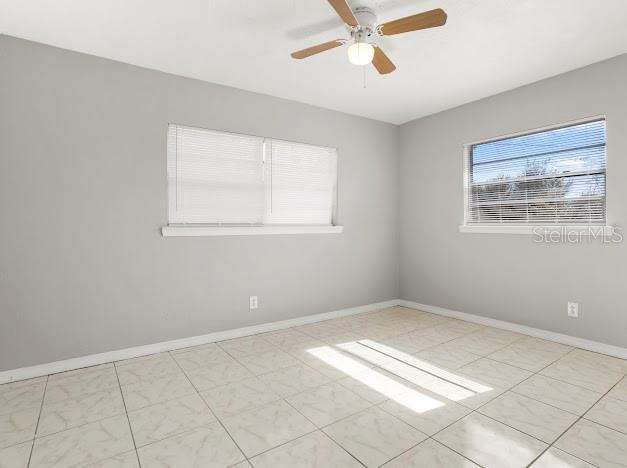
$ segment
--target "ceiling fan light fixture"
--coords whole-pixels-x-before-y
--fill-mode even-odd
[[[347,0],[326,0],[345,24],[351,39],[340,38],[291,53],[291,57],[298,60],[307,58],[317,54],[337,48],[349,42],[353,42],[348,48],[348,58],[351,63],[359,66],[363,66],[371,63],[380,75],[386,75],[395,71],[396,66],[376,43],[375,36],[392,36],[400,34],[443,26],[447,20],[447,14],[439,8],[379,24],[376,13],[370,8],[366,6],[358,6],[352,9]]]
[[[374,55],[374,48],[371,44],[364,42],[356,42],[348,48],[348,57],[350,62],[355,65],[362,66],[366,65],[372,62]]]

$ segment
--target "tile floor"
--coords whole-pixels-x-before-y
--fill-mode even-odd
[[[0,386],[0,468],[81,467],[362,467],[552,467],[627,466],[627,361],[518,334],[399,307],[243,338],[87,368]]]

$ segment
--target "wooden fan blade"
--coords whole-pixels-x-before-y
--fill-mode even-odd
[[[372,62],[373,65],[377,70],[380,74],[388,74],[394,71],[396,67],[387,56],[381,49],[380,47],[374,47],[374,56]]]
[[[338,47],[344,44],[344,40],[338,39],[337,40],[331,41],[314,46],[292,53],[291,57],[295,59],[303,59],[316,54]]]
[[[328,0],[329,4],[332,6],[343,21],[350,26],[357,27],[359,24],[351,9],[346,0]]]
[[[418,30],[441,26],[445,24],[447,19],[446,13],[441,9],[436,9],[410,16],[385,23],[378,27],[382,35],[393,35]]]

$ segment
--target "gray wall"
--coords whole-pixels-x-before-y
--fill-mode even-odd
[[[258,94],[182,78],[0,35],[0,360],[0,371],[67,358],[301,316],[401,297],[414,301],[487,316],[618,345],[627,346],[627,316],[621,293],[627,283],[627,245],[576,244],[533,244],[531,236],[495,234],[464,234],[457,232],[463,216],[462,145],[467,142],[599,114],[608,115],[608,210],[610,223],[627,226],[627,86],[627,55],[397,127]],[[167,199],[165,165],[166,127],[170,122],[339,147],[339,222],[346,227],[342,235],[162,238],[158,229],[166,223]],[[572,320],[566,317],[566,301],[580,302],[580,319]],[[259,295],[260,310],[248,312],[248,295]]]
[[[621,346],[627,346],[627,308],[624,301],[627,284],[627,244],[603,245],[598,241],[584,244],[534,244],[530,235],[472,234],[457,232],[463,218],[462,147],[464,143],[601,114],[607,115],[607,205],[609,222],[627,228],[627,54],[613,59],[403,125],[400,131],[401,298],[513,322]],[[580,318],[575,320],[567,318],[566,305],[568,301],[580,302]]]
[[[398,127],[275,98],[182,78],[0,35],[0,299],[0,371],[13,368],[366,304],[398,297]],[[339,153],[339,222],[345,226],[344,234],[240,237],[163,238],[158,230],[167,222],[166,131],[169,122],[338,147]],[[252,313],[248,311],[248,295],[259,295],[260,308]]]

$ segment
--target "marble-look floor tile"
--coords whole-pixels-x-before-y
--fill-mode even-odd
[[[373,323],[371,324],[361,324],[363,325],[352,329],[341,330],[334,334],[321,339],[328,343],[333,345],[361,340],[362,339],[368,339],[381,342],[394,338],[402,334],[393,330],[392,328],[384,326],[380,324]]]
[[[321,342],[305,334],[294,329],[287,329],[268,333],[263,335],[264,340],[284,350],[296,347],[302,347],[310,345],[315,345]]]
[[[318,359],[305,361],[307,365],[329,379],[333,381],[342,379],[351,374],[340,368],[338,368],[337,363],[331,361],[331,362]],[[357,367],[364,368],[371,368],[376,366],[353,356],[348,356]],[[346,353],[340,353],[340,355],[346,355]]]
[[[409,333],[380,341],[382,344],[406,353],[413,354],[441,343],[441,338],[428,335],[416,335]]]
[[[183,373],[179,373],[142,381],[137,383],[122,387],[122,391],[127,411],[138,409],[158,403],[196,393],[196,390]]]
[[[153,360],[160,360],[168,357],[166,356],[172,355],[168,352],[162,352],[146,355],[140,356],[114,362],[115,367],[120,367],[128,365],[135,364],[142,362],[147,362]]]
[[[292,366],[299,363],[299,362],[296,358],[281,350],[276,349],[264,352],[239,358],[237,360],[251,372],[256,375],[264,374],[275,370]]]
[[[340,331],[337,333],[320,339],[320,340],[331,346],[337,346],[344,343],[354,342],[367,337],[366,333],[359,332],[345,331]]]
[[[591,366],[600,367],[609,371],[615,371],[623,374],[627,374],[627,360],[578,348],[576,348],[562,359],[572,361],[585,363]]]
[[[215,421],[215,417],[197,393],[188,396],[147,407],[134,411],[130,411],[128,414],[136,446],[138,447],[170,437]]]
[[[547,451],[538,458],[531,466],[534,468],[593,468],[594,466],[584,461],[554,447],[550,447]]]
[[[450,318],[439,326],[446,327],[457,331],[464,334],[468,334],[486,328],[485,326],[476,323],[468,322],[463,320]]]
[[[406,333],[426,328],[432,328],[447,321],[447,320],[440,316],[438,321],[428,320],[420,320],[419,318],[403,317],[393,318],[389,317],[385,322],[388,327],[397,331],[399,334]]]
[[[386,342],[393,346],[392,342],[397,340],[401,345],[407,341],[409,346],[405,351],[413,354],[426,349],[445,343],[461,336],[461,334],[442,328],[442,324],[441,325],[433,326],[409,330],[404,334],[387,341]]]
[[[407,362],[398,362],[383,365],[386,370],[402,378],[419,391],[425,390],[445,398],[459,403],[463,401],[466,405],[471,399],[480,395],[482,402],[488,393],[492,399],[498,394],[492,386],[484,385],[479,379],[469,378],[457,371],[450,371],[428,363],[412,356]]]
[[[371,406],[371,404],[343,386],[337,383],[333,382],[303,392],[287,398],[288,403],[311,421],[318,427],[322,427],[330,424],[349,415],[357,413]]]
[[[537,374],[536,374],[512,388],[512,391],[578,415],[583,415],[602,395],[602,394],[574,385]]]
[[[334,319],[333,322],[335,324],[340,328],[350,331],[358,330],[363,327],[376,322],[371,322],[364,314],[359,316],[350,316]]]
[[[35,407],[11,413],[0,415],[0,449],[27,441],[33,439],[36,428],[40,409]]]
[[[508,468],[525,467],[529,464],[548,446],[534,438],[478,413],[473,413],[434,436],[436,440],[478,464],[487,468]]]
[[[59,373],[53,374],[49,376],[48,382],[52,382],[64,379],[68,377],[72,377],[85,374],[96,371],[113,368],[113,363],[107,363],[103,364],[81,368]]]
[[[398,363],[398,360],[408,357],[411,358],[411,354],[403,352],[374,340],[365,339],[357,342],[344,343],[333,349],[335,353],[338,348],[341,350],[341,354],[354,360],[358,363],[367,364],[371,366],[377,366],[384,367],[385,364]],[[325,354],[318,355],[323,359]],[[333,359],[329,362],[333,363]]]
[[[491,401],[498,397],[509,390],[509,388],[492,387],[490,390],[472,395],[455,401],[459,404],[466,407],[471,409],[476,410]]]
[[[627,376],[620,381],[609,391],[608,396],[624,401],[627,401]]]
[[[317,431],[294,440],[255,457],[251,461],[254,468],[299,467],[324,468],[330,467],[336,468],[358,468],[363,466],[322,432]]]
[[[14,381],[0,384],[0,396],[4,393],[9,392],[21,387],[24,387],[36,384],[43,384],[48,380],[49,376],[43,376],[34,378],[27,379]]]
[[[217,421],[198,429],[139,448],[138,453],[142,468],[178,468],[187,467],[220,468],[234,465],[246,459],[230,437]]]
[[[382,466],[385,468],[434,468],[438,467],[443,468],[480,468],[476,464],[456,453],[443,445],[432,439],[428,439],[389,462]]]
[[[315,430],[315,426],[287,403],[283,401],[278,401],[264,406],[223,420],[224,425],[238,445],[249,458],[253,456]]]
[[[413,310],[410,315],[402,316],[387,316],[383,314],[380,314],[375,317],[375,323],[380,323],[392,327],[400,327],[399,329],[408,332],[419,331],[427,328],[432,329],[452,321],[452,319],[438,315],[432,314],[425,312],[419,312],[423,315],[416,315],[417,311]]]
[[[482,356],[474,354],[459,346],[445,343],[422,351],[416,354],[418,358],[426,361],[434,365],[443,367],[449,369],[457,369],[481,358]]]
[[[458,373],[476,381],[481,384],[499,388],[509,388],[519,383],[532,375],[531,372],[513,366],[488,359],[482,358],[458,369]]]
[[[503,329],[491,327],[483,327],[473,334],[481,336],[487,339],[490,339],[498,341],[507,345],[515,342],[528,336],[519,333]]]
[[[75,398],[81,398],[93,393],[97,393],[109,388],[119,388],[119,383],[114,367],[107,367],[102,369],[89,372],[81,373],[75,375],[49,382],[46,388],[45,403],[49,404]]]
[[[383,410],[395,416],[413,427],[430,436],[470,413],[470,409],[451,401],[426,392],[414,390],[394,397],[379,406]]]
[[[564,431],[578,419],[576,415],[513,392],[507,392],[483,406],[478,411],[509,426],[543,441],[549,444],[553,443]]]
[[[17,445],[14,445],[0,450],[0,468],[27,468],[31,451],[32,441],[31,441]]]
[[[30,468],[51,467],[59,468],[84,465],[108,458],[121,453],[133,450],[134,446],[126,415],[122,415],[81,426],[35,440],[30,464]]]
[[[130,468],[146,467],[213,466],[244,468],[271,466],[359,466],[358,458],[365,466],[454,466],[477,467],[508,466],[561,467],[620,466],[627,457],[627,361],[507,331],[400,307],[391,308],[217,343],[211,343],[0,385],[0,468],[26,468],[33,447],[31,466]],[[242,450],[253,459],[247,462]]]
[[[260,336],[253,336],[240,338],[219,342],[216,344],[234,358],[239,358],[251,355],[253,355],[276,349],[276,347],[264,339]]]
[[[379,404],[402,393],[406,393],[416,387],[413,384],[381,368],[373,368],[352,374],[353,376],[338,380],[337,383],[347,388],[364,399],[373,404]]]
[[[137,383],[144,380],[148,380],[168,375],[177,374],[181,372],[180,368],[172,357],[167,353],[155,358],[141,361],[117,367],[117,373],[121,386]]]
[[[411,319],[407,320],[407,330],[416,331],[416,330],[429,329],[441,324],[445,323],[449,321],[449,319],[444,317],[430,314],[425,315],[420,317],[415,317]],[[381,323],[387,324],[390,319],[382,317]],[[402,321],[398,323],[403,323]]]
[[[229,383],[251,378],[253,374],[237,361],[233,360],[192,369],[186,372],[187,375],[195,387],[200,391],[206,390]]]
[[[119,387],[111,387],[102,391],[68,399],[59,402],[51,403],[46,400],[43,405],[36,436],[40,437],[69,429],[73,427],[125,413],[125,408]]]
[[[581,419],[572,427],[554,444],[557,448],[597,466],[604,467],[610,467],[627,466],[627,435],[621,433],[584,419]]]
[[[46,380],[42,381],[37,381],[28,385],[14,385],[18,382],[0,386],[0,415],[3,415],[31,408],[40,407],[42,402],[46,385]]]
[[[603,398],[587,412],[584,416],[587,419],[627,434],[627,401],[620,400],[607,396]]]
[[[307,363],[313,361],[317,361],[318,359],[312,352],[313,350],[322,349],[326,347],[329,347],[327,343],[308,337],[312,341],[307,341],[285,348],[281,348],[290,355],[300,361]]]
[[[226,418],[264,405],[280,399],[278,395],[270,389],[270,386],[254,376],[248,379],[225,385],[219,386],[201,393],[202,396],[211,408],[218,418]]]
[[[382,342],[389,340],[393,340],[401,335],[406,333],[409,330],[403,330],[389,324],[377,324],[364,327],[358,330],[353,331],[358,335],[358,339],[368,339]]]
[[[370,339],[379,339],[383,340],[394,336],[398,336],[402,334],[405,334],[410,331],[409,327],[405,329],[399,329],[396,322],[395,322],[390,318],[383,318],[382,316],[380,320],[374,320],[364,321],[350,325],[345,324],[343,328],[343,332],[350,332],[365,335],[370,334],[373,336],[379,337]],[[338,324],[334,319],[331,323]]]
[[[525,337],[508,346],[488,355],[488,358],[533,372],[537,372],[559,359],[572,350],[572,347],[532,337]]]
[[[135,450],[123,453],[115,456],[86,466],[85,468],[139,468],[138,456]]]
[[[499,334],[487,333],[487,329],[481,329],[478,331],[460,337],[448,342],[453,346],[463,349],[473,354],[485,356],[494,352],[510,344],[514,341],[519,338],[518,336],[500,335]]]
[[[233,358],[227,353],[215,345],[212,347],[206,347],[187,352],[174,354],[173,358],[184,371],[188,371],[200,367],[204,367],[227,362],[232,362]]]
[[[329,322],[321,322],[295,327],[294,329],[316,339],[324,340],[329,337],[336,335],[339,333],[349,331],[346,327],[337,322],[327,321]]]
[[[348,418],[339,421],[325,428],[324,432],[367,467],[377,467],[402,453],[427,438],[424,434],[380,409],[376,407],[372,407]]]
[[[234,465],[233,465],[229,468],[252,468],[252,465],[246,460]]]
[[[624,377],[625,373],[621,360],[607,356],[582,350],[576,349],[544,369],[540,373],[540,374],[582,387],[596,392],[605,393]]]
[[[273,449],[253,458],[252,463],[255,468],[297,467],[302,468],[358,468],[363,466],[323,433],[316,431]]]
[[[213,348],[222,349],[214,342],[208,342],[210,343],[205,343],[193,346],[175,349],[169,351],[169,354],[174,357],[178,354],[189,353],[187,352],[198,351]]]
[[[271,390],[283,397],[290,396],[301,392],[309,388],[313,388],[329,382],[329,378],[305,364],[300,364],[288,368],[282,369],[258,377],[269,386]]]
[[[433,333],[444,334],[452,339],[479,331],[485,328],[484,326],[459,320],[449,320],[434,326],[434,327],[429,330],[429,333]]]

